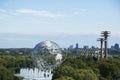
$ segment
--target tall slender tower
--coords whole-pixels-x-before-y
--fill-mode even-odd
[[[104,50],[105,56],[104,55],[105,59],[108,55],[107,44],[107,43],[110,32],[111,31],[102,31],[101,34],[102,37],[104,37],[104,41],[105,45],[104,43],[105,48],[105,52]]]
[[[103,44],[104,38],[98,38],[97,41],[100,41],[100,49],[101,47],[100,52],[100,58],[103,58]]]

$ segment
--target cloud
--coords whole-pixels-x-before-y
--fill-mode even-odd
[[[23,14],[29,14],[38,16],[51,17],[59,17],[64,15],[48,12],[49,11],[43,11],[30,9],[20,9],[15,11],[18,13]]]

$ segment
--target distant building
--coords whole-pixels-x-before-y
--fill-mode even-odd
[[[119,44],[117,43],[115,43],[113,47],[112,45],[111,48],[113,50],[119,50]]]
[[[114,48],[114,46],[111,46],[112,51]]]
[[[70,45],[68,49],[69,50],[73,50],[73,45]]]
[[[67,50],[65,47],[63,50]]]
[[[95,46],[92,46],[91,49],[95,49]]]
[[[78,50],[79,48],[79,46],[77,42],[76,45],[75,50]]]
[[[76,43],[76,47],[78,50],[79,46],[78,48],[78,43]]]
[[[114,46],[115,51],[116,50],[119,50],[119,44],[116,43]]]
[[[90,46],[85,45],[84,47],[83,45],[83,49],[85,49],[85,50],[90,48],[88,47]]]

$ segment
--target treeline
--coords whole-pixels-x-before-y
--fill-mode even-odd
[[[119,50],[115,50],[109,49],[109,53],[110,55],[120,57],[120,48]]]
[[[0,48],[0,55],[10,55],[15,56],[28,55],[30,56],[32,52],[33,49],[31,48],[9,48],[3,49],[5,48]]]
[[[82,56],[78,58],[74,58],[70,57],[65,60],[61,65],[54,70],[53,80],[120,80],[120,58],[116,57],[111,57],[106,59],[96,60],[95,60],[91,57],[86,58],[83,56]]]
[[[19,73],[20,69],[24,67],[25,68],[33,67],[32,66],[32,59],[30,57],[26,56],[17,56],[5,55],[1,55],[0,58],[0,80],[22,80],[19,78],[14,76],[14,74],[15,74]]]

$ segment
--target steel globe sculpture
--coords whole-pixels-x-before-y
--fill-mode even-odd
[[[61,64],[62,60],[62,56],[60,47],[54,42],[52,41],[45,41],[38,43],[34,48],[32,54],[33,64],[34,62],[35,67],[39,68],[41,70],[51,70],[55,68],[57,66]]]

